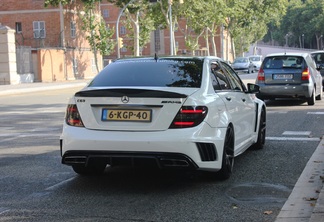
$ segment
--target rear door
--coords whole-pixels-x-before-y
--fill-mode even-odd
[[[226,85],[227,87],[220,90],[216,90],[217,94],[221,97],[225,104],[228,112],[232,118],[234,126],[235,138],[236,143],[235,146],[237,148],[236,153],[240,153],[240,149],[246,148],[245,144],[249,143],[251,139],[254,129],[255,109],[255,105],[253,101],[250,96],[244,92],[244,85],[237,76],[234,70],[229,67],[226,63],[221,62],[221,66],[223,67],[223,75],[227,78],[223,78],[223,81],[226,81]],[[217,74],[215,78],[219,78]]]

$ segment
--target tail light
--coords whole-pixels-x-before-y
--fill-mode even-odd
[[[309,70],[308,68],[305,68],[302,73],[301,80],[304,81],[308,81],[310,79],[310,75]]]
[[[66,123],[71,126],[80,127],[84,127],[82,120],[76,105],[74,104],[69,104],[67,107],[65,119]]]
[[[265,76],[264,72],[262,68],[260,68],[258,74],[257,79],[259,83],[263,83],[265,80]]]
[[[198,125],[203,121],[207,114],[208,110],[208,108],[204,106],[183,106],[179,111],[173,121],[169,128],[185,128],[194,127]]]

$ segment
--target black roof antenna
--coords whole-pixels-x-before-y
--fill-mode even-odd
[[[156,52],[154,58],[156,61],[157,63],[158,58],[157,54]]]

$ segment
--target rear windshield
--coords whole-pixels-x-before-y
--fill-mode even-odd
[[[263,63],[263,69],[274,69],[291,68],[300,69],[304,68],[305,65],[304,58],[299,56],[282,56],[278,57],[266,57]]]
[[[202,59],[170,58],[157,59],[152,58],[148,59],[135,59],[119,60],[108,65],[97,75],[89,85],[90,87],[119,86],[123,87],[134,86],[166,87],[185,87],[200,88],[202,76],[203,61]]]
[[[251,61],[256,62],[260,62],[261,61],[261,57],[259,56],[253,56],[249,57]]]
[[[312,54],[312,56],[314,60],[316,63],[316,64],[320,65],[324,65],[324,53],[315,53],[317,54]]]
[[[234,61],[234,63],[247,63],[249,61],[248,58],[236,58]]]

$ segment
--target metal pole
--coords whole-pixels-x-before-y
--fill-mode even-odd
[[[169,12],[169,13],[170,29],[169,27],[170,31],[170,55],[171,55],[175,54],[173,52],[173,35],[172,20],[172,3],[171,1],[173,0],[168,0]]]
[[[136,0],[132,0],[126,4],[122,9],[119,14],[118,17],[116,24],[116,32],[117,48],[117,58],[120,58],[120,52],[119,37],[119,22],[120,18],[127,6],[131,3],[135,1]]]

